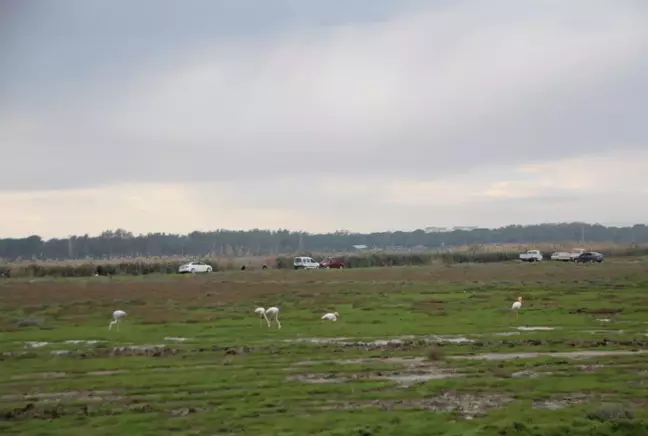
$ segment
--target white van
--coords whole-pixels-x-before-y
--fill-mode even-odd
[[[294,269],[317,269],[320,267],[319,263],[315,261],[310,257],[295,257],[294,259],[293,266],[294,264]]]

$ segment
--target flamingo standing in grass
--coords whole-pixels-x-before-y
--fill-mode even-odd
[[[516,316],[516,320],[519,316],[519,314],[518,312],[522,305],[522,296],[518,297],[517,301],[514,302],[511,307],[511,310],[515,312]]]
[[[270,324],[265,313],[266,312],[264,308],[263,307],[259,307],[255,309],[254,313],[258,314],[260,315],[259,322],[260,328],[262,325],[262,319],[265,318],[268,323],[268,326],[270,326]]]
[[[336,312],[332,312],[334,313],[327,313],[320,318],[323,320],[333,321],[335,322],[339,316],[340,315]]]
[[[269,314],[271,319],[274,315],[274,319],[277,324],[278,329],[281,329],[281,324],[278,319],[279,312],[279,308],[275,307],[271,307],[266,310],[264,315],[265,315],[269,327],[271,326],[271,322],[269,318],[268,320],[267,314],[268,316]]]
[[[111,330],[112,327],[115,323],[117,326],[117,331],[119,331],[119,323],[121,319],[127,315],[125,311],[121,310],[115,310],[112,315],[113,315],[113,319],[109,324],[109,328],[107,329]]]

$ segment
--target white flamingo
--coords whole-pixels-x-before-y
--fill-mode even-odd
[[[112,315],[113,315],[113,319],[109,324],[109,328],[107,329],[111,330],[112,327],[115,323],[117,326],[117,331],[119,331],[119,323],[121,319],[127,315],[125,311],[121,310],[115,310]]]
[[[334,321],[335,322],[339,316],[340,315],[336,312],[332,312],[334,313],[327,313],[322,316],[321,319],[324,320]]]
[[[274,320],[276,321],[278,329],[281,329],[281,324],[278,319],[279,312],[279,308],[275,307],[271,307],[266,310],[264,315],[267,319],[269,328],[271,326],[271,322],[269,318],[268,320],[267,314],[268,316],[269,314],[271,319],[274,315]]]
[[[270,327],[270,323],[266,315],[265,314],[266,311],[265,310],[263,307],[259,307],[255,309],[254,313],[258,314],[260,315],[259,320],[259,324],[261,328],[262,324],[262,319],[265,318],[265,319],[268,323],[269,328]]]
[[[522,305],[522,298],[521,296],[512,304],[511,309],[513,311],[516,313],[516,318],[520,317],[518,312]]]

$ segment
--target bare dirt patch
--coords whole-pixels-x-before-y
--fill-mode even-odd
[[[569,358],[573,359],[610,356],[624,356],[648,353],[648,350],[640,350],[636,351],[624,350],[592,350],[589,351],[555,352],[530,352],[508,353],[488,353],[473,355],[463,355],[447,356],[451,359],[489,360],[505,360],[544,357],[550,357]]]

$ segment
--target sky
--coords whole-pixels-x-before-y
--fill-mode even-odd
[[[648,3],[643,0],[492,0],[488,2],[461,0],[158,0],[4,0],[0,6],[0,237],[60,237],[122,227],[135,233],[278,227],[319,233],[341,229],[363,232],[446,226],[498,227],[510,224],[579,221],[618,225],[648,223],[648,25]]]

